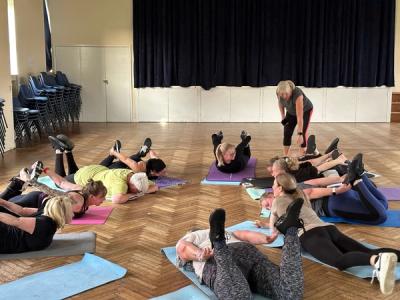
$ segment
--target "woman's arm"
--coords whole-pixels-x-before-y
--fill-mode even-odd
[[[233,232],[234,236],[238,239],[255,245],[264,244],[269,244],[276,240],[277,236],[278,238],[278,233],[274,232],[273,234],[269,236],[265,234],[257,232],[245,230],[238,230]]]
[[[138,193],[132,194],[134,193],[130,193],[126,194],[117,194],[112,196],[111,199],[113,203],[118,204],[122,204],[128,202],[129,200],[133,200],[140,197],[144,195],[143,193]]]
[[[281,120],[283,120],[285,117],[285,110],[284,106],[280,103],[279,97],[277,94],[278,100],[278,104],[281,116]]]
[[[47,169],[45,172],[45,174],[49,176],[55,184],[64,190],[81,190],[82,188],[82,186],[75,184],[71,183],[66,180],[61,176],[55,173],[54,171]]]
[[[298,97],[295,102],[296,102],[296,107],[297,125],[297,132],[299,133],[303,133],[303,95],[302,95]]]
[[[342,184],[340,187],[336,188],[316,188],[304,189],[303,191],[309,198],[311,200],[333,195],[334,193],[337,194],[341,194],[346,192],[350,190],[352,185],[348,184]]]
[[[15,217],[6,213],[0,213],[0,222],[4,223],[8,225],[16,227],[22,230],[31,234],[34,232],[36,223],[36,218],[30,217]]]
[[[182,240],[179,240],[177,244],[176,249],[178,255],[182,260],[187,261],[204,261],[208,260],[212,255],[213,257],[213,250],[206,248],[202,249],[197,247],[193,243]]]
[[[0,206],[4,207],[5,208],[9,211],[14,213],[20,216],[27,217],[27,216],[31,216],[35,213],[36,213],[38,209],[36,208],[23,207],[17,204],[7,201],[3,199],[0,199]]]
[[[139,162],[139,163],[135,161],[121,153],[120,153],[113,150],[109,152],[111,154],[121,161],[121,162],[125,164],[132,170],[136,173],[141,172],[143,172],[145,169],[144,164],[143,162]]]
[[[307,184],[315,186],[325,187],[332,184],[341,183],[343,182],[344,178],[339,176],[328,176],[330,177],[318,178],[305,181],[303,182],[306,184]]]

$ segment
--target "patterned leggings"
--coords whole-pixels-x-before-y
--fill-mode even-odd
[[[283,247],[281,262],[280,266],[275,265],[254,246],[247,243],[234,243],[227,246],[219,247],[214,247],[214,258],[208,260],[204,268],[202,278],[204,283],[211,288],[219,299],[253,299],[252,293],[256,293],[274,299],[303,299],[304,282],[301,257],[300,252],[300,244],[296,228],[290,228],[285,237],[285,243]]]

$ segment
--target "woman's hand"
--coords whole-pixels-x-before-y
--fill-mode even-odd
[[[197,260],[200,261],[206,261],[213,256],[213,250],[208,247],[200,249],[199,249],[196,255]]]
[[[350,190],[351,190],[352,187],[351,184],[343,184],[338,188],[336,189],[336,193],[339,194],[344,193]]]
[[[275,241],[279,234],[278,232],[273,232],[270,236],[266,236],[266,240],[267,244],[273,243]]]

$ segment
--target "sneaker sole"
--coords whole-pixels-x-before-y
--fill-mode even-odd
[[[383,263],[380,272],[379,279],[381,292],[386,295],[390,294],[393,292],[395,284],[395,270],[397,262],[397,258],[396,254],[392,253],[388,253],[387,261]]]

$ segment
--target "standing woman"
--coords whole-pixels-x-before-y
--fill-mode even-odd
[[[277,87],[276,93],[278,98],[278,103],[282,121],[281,122],[284,127],[284,137],[283,141],[284,149],[284,155],[287,156],[290,150],[292,135],[297,124],[297,144],[301,146],[301,151],[300,155],[304,155],[306,151],[307,142],[307,132],[313,110],[313,104],[307,97],[300,88],[296,87],[292,81],[288,80],[284,81],[280,81]]]

